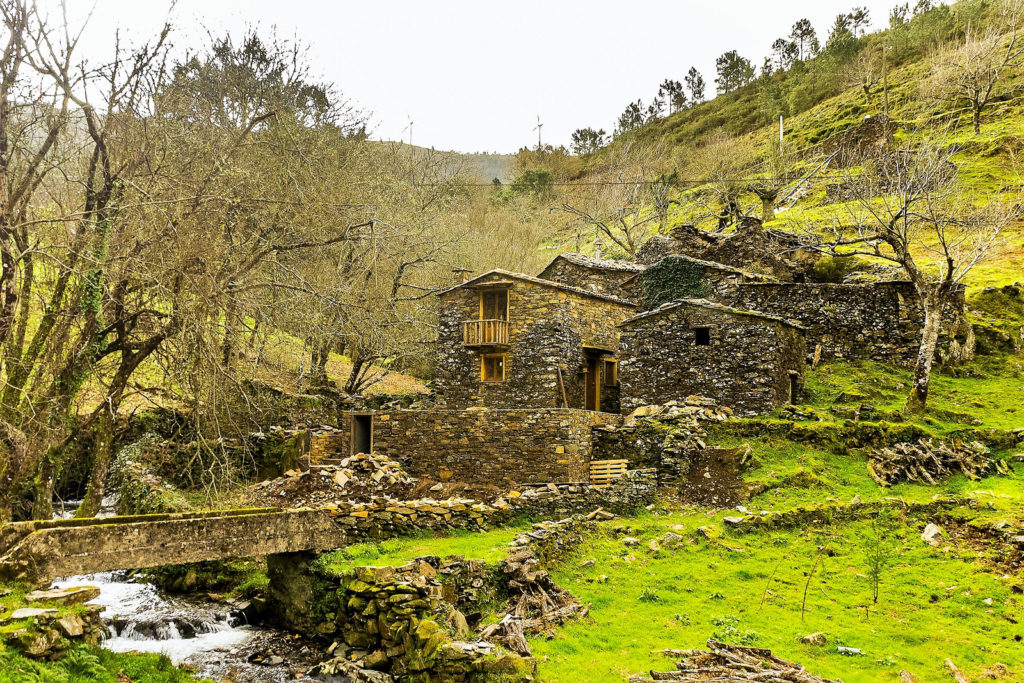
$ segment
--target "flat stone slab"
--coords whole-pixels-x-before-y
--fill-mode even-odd
[[[70,605],[84,603],[100,597],[100,588],[89,585],[82,585],[50,590],[38,590],[26,594],[25,599],[27,603],[44,602],[50,602],[62,605]]]
[[[56,615],[59,610],[44,608],[20,608],[13,611],[8,620],[16,620],[32,618],[37,618],[41,616]]]

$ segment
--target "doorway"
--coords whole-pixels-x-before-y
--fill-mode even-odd
[[[352,419],[351,444],[351,455],[363,453],[368,454],[372,452],[372,414],[355,414]]]
[[[584,360],[585,373],[584,400],[584,406],[585,410],[600,411],[600,388],[601,384],[600,367],[600,355],[586,352]]]

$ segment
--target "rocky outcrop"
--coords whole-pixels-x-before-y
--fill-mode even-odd
[[[96,605],[78,605],[97,596],[99,590],[90,586],[80,586],[61,590],[39,591],[26,595],[26,602],[39,606],[21,607],[0,618],[0,625],[4,626],[2,639],[8,646],[31,658],[53,660],[58,658],[70,649],[82,643],[98,645],[106,632],[100,616],[103,607]]]

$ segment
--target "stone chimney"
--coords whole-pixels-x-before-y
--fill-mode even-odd
[[[454,285],[459,285],[471,280],[472,271],[461,268],[452,268]]]

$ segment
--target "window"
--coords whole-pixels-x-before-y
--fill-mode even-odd
[[[617,361],[613,360],[606,360],[604,363],[604,378],[603,382],[605,386],[617,386],[618,384]]]
[[[499,382],[505,379],[505,354],[488,354],[481,356],[481,380],[487,382]]]
[[[699,346],[709,346],[711,342],[711,327],[698,327],[694,328],[695,336],[695,344]]]
[[[481,320],[508,320],[508,289],[500,289],[498,290],[487,290],[481,291]]]

